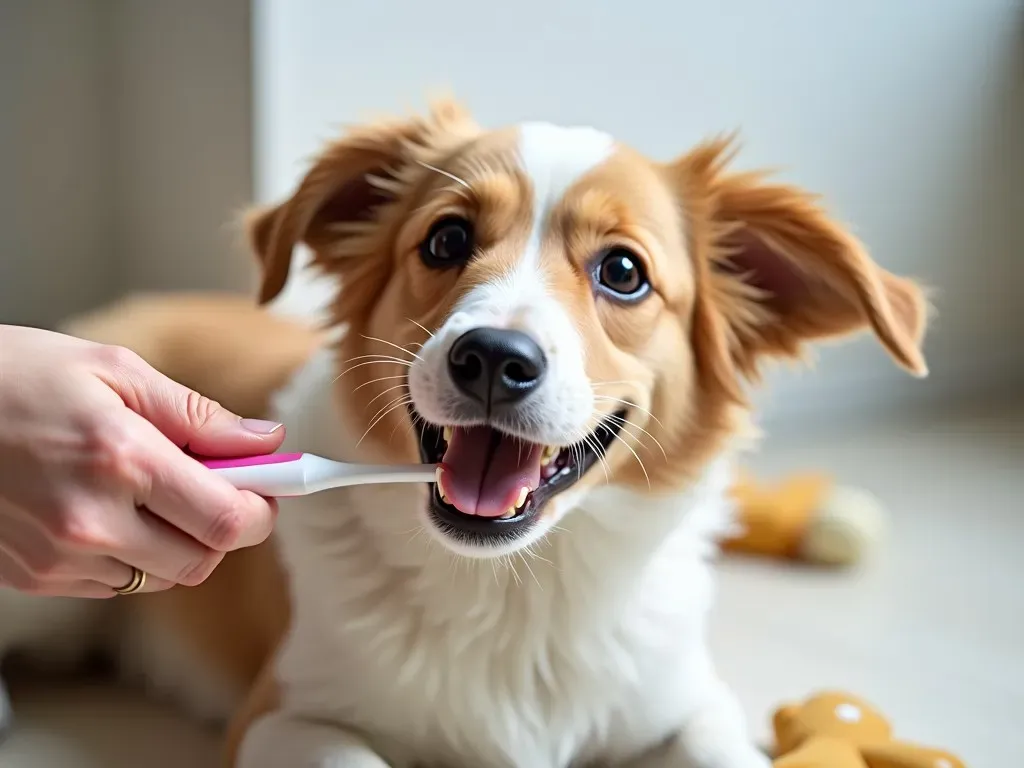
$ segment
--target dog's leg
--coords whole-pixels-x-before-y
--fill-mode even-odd
[[[389,768],[388,764],[380,757],[360,738],[338,726],[301,719],[283,712],[274,712],[256,721],[245,736],[239,752],[238,768],[279,768],[286,766],[297,768]]]
[[[630,763],[624,768],[770,768],[771,760],[755,746],[747,732],[744,714],[732,693],[723,683],[715,681],[702,705],[674,736],[661,746]]]

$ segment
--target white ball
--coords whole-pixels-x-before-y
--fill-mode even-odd
[[[810,523],[801,545],[801,553],[804,558],[812,562],[841,566],[853,564],[864,557],[870,548],[875,547],[883,537],[886,527],[886,516],[877,498],[864,490],[850,487],[836,486],[825,498]]]

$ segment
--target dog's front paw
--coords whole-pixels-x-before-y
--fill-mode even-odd
[[[621,768],[771,768],[771,759],[754,747],[741,742],[721,746],[713,751],[695,750],[691,744],[675,739],[629,763]]]
[[[715,768],[771,768],[772,762],[768,756],[753,747],[750,747],[732,757],[729,762],[717,764]]]
[[[388,763],[381,757],[360,737],[341,726],[325,721],[309,720],[283,712],[275,712],[260,718],[251,726],[244,739],[235,763],[238,768],[280,768],[284,766],[301,766],[305,768],[389,768]]]
[[[713,749],[697,748],[691,743],[685,751],[687,755],[679,762],[679,768],[771,768],[772,762],[768,756],[752,744],[741,742],[730,743],[718,743]]]
[[[683,726],[675,740],[683,759],[678,763],[687,768],[771,768],[772,762],[749,738],[742,709],[732,693],[722,684],[718,683],[711,688],[703,704]]]

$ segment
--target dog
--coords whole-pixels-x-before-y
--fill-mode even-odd
[[[437,463],[437,481],[429,486],[363,486],[282,501],[276,533],[270,543],[227,559],[205,586],[131,599],[122,640],[133,669],[209,716],[228,714],[247,685],[252,690],[232,725],[227,761],[240,766],[477,767],[765,768],[770,763],[749,738],[739,705],[715,670],[706,639],[716,541],[731,526],[729,490],[735,458],[757,442],[747,392],[767,360],[802,356],[807,343],[870,329],[899,366],[921,377],[927,308],[922,288],[875,265],[859,242],[821,208],[813,195],[758,174],[731,170],[733,142],[714,139],[669,162],[652,161],[596,129],[533,123],[486,131],[455,103],[444,102],[424,116],[357,127],[323,150],[289,199],[250,216],[250,238],[262,268],[261,302],[272,301],[287,283],[294,248],[308,246],[316,269],[339,285],[322,347],[283,367],[295,375],[274,397],[271,412],[289,429],[285,448],[349,461]]]

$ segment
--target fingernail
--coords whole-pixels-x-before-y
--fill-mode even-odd
[[[241,418],[240,423],[245,430],[262,435],[267,435],[272,434],[282,427],[282,424],[273,421],[247,418]]]

